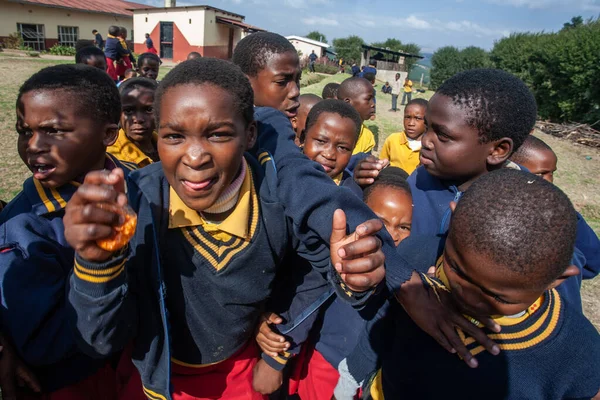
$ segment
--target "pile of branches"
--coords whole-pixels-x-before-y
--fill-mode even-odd
[[[553,135],[553,136],[566,139],[576,143],[596,148],[600,148],[600,131],[596,130],[592,126],[600,123],[599,121],[592,125],[573,123],[563,123],[561,124],[544,121],[538,121],[536,124],[536,128],[547,134]]]

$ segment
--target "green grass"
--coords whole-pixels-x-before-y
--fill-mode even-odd
[[[31,175],[17,154],[17,135],[15,131],[15,104],[19,86],[30,76],[45,66],[70,62],[22,57],[12,57],[0,52],[0,75],[4,79],[0,89],[0,133],[3,139],[3,144],[0,148],[0,198],[8,202],[21,190],[22,182]],[[600,169],[600,150],[578,145],[540,133],[536,133],[555,150],[559,160],[558,170],[555,176],[555,183],[569,195],[575,206],[582,214],[596,232],[600,234],[600,186],[598,176]],[[366,123],[377,136],[376,155],[389,134],[403,130],[403,111],[390,112],[391,96],[380,93],[381,82],[377,82],[377,119]],[[584,282],[582,295],[585,314],[600,328],[600,279]],[[341,82],[350,76],[346,74],[338,74],[324,78],[320,82],[302,88],[301,92],[321,95],[323,87],[330,82]],[[172,67],[161,67],[159,79],[163,78]],[[427,92],[414,97],[430,98],[433,92]]]

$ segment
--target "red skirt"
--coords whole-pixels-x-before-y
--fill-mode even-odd
[[[115,399],[117,395],[116,382],[116,376],[114,368],[108,363],[95,373],[82,381],[50,393],[38,394],[20,394],[16,397],[21,400],[111,400]]]
[[[171,363],[171,382],[173,389],[172,400],[212,400],[216,399],[231,400],[265,400],[269,397],[256,393],[252,388],[253,369],[258,360],[258,351],[254,342],[249,342],[246,346],[231,357],[217,364],[197,368],[183,366],[175,363]],[[133,366],[130,360],[122,360],[119,367],[122,384],[119,389],[119,400],[146,400],[147,398],[144,394],[139,373]]]
[[[298,394],[302,400],[330,400],[339,379],[339,373],[313,346],[306,343],[296,361],[295,368],[290,379],[289,394]]]
[[[114,80],[118,80],[118,76],[117,71],[115,66],[115,62],[113,59],[106,57],[107,70],[106,71],[109,76]]]
[[[149,53],[155,54],[158,55],[158,53],[156,49],[157,48],[152,47],[151,48],[147,48],[146,52]]]

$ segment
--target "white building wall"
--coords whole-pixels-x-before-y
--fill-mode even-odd
[[[145,40],[145,33],[150,33],[158,26],[160,22],[174,22],[191,46],[204,46],[205,36],[205,15],[207,10],[201,9],[179,9],[171,10],[159,9],[157,10],[136,11],[134,17],[134,43],[143,43]]]
[[[315,45],[309,43],[294,39],[290,40],[290,42],[295,46],[296,50],[300,50],[302,53],[302,57],[306,57],[310,55],[314,49],[316,55],[320,57],[324,55],[323,53],[322,55],[323,49],[323,48],[319,46]]]

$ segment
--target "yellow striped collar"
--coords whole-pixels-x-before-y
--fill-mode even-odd
[[[169,229],[171,229],[201,225],[206,231],[221,231],[240,238],[246,239],[250,239],[248,236],[251,201],[254,191],[250,168],[247,164],[246,172],[239,195],[238,200],[233,211],[225,220],[218,224],[208,222],[203,218],[199,212],[188,207],[180,198],[172,187],[170,187],[169,214]]]
[[[536,301],[520,314],[517,316],[504,316],[500,315],[492,316],[490,317],[501,326],[509,326],[519,324],[528,318],[540,308],[544,301],[545,295],[544,293]],[[443,268],[443,255],[438,260],[436,272],[436,277],[442,282],[445,287],[449,289],[450,287],[448,279]],[[471,317],[465,315],[465,317],[479,327],[483,327],[483,324]]]
[[[32,203],[32,210],[38,215],[42,215],[60,211],[65,208],[67,203],[80,185],[80,183],[73,181],[58,188],[45,188],[40,181],[33,178],[31,178],[32,185],[32,190],[25,189]]]
[[[141,168],[150,164],[154,161],[149,157],[130,140],[126,135],[123,129],[120,128],[116,142],[107,148],[107,152],[115,156],[117,159],[136,164],[137,166]],[[156,142],[156,131],[153,134],[153,141]]]

